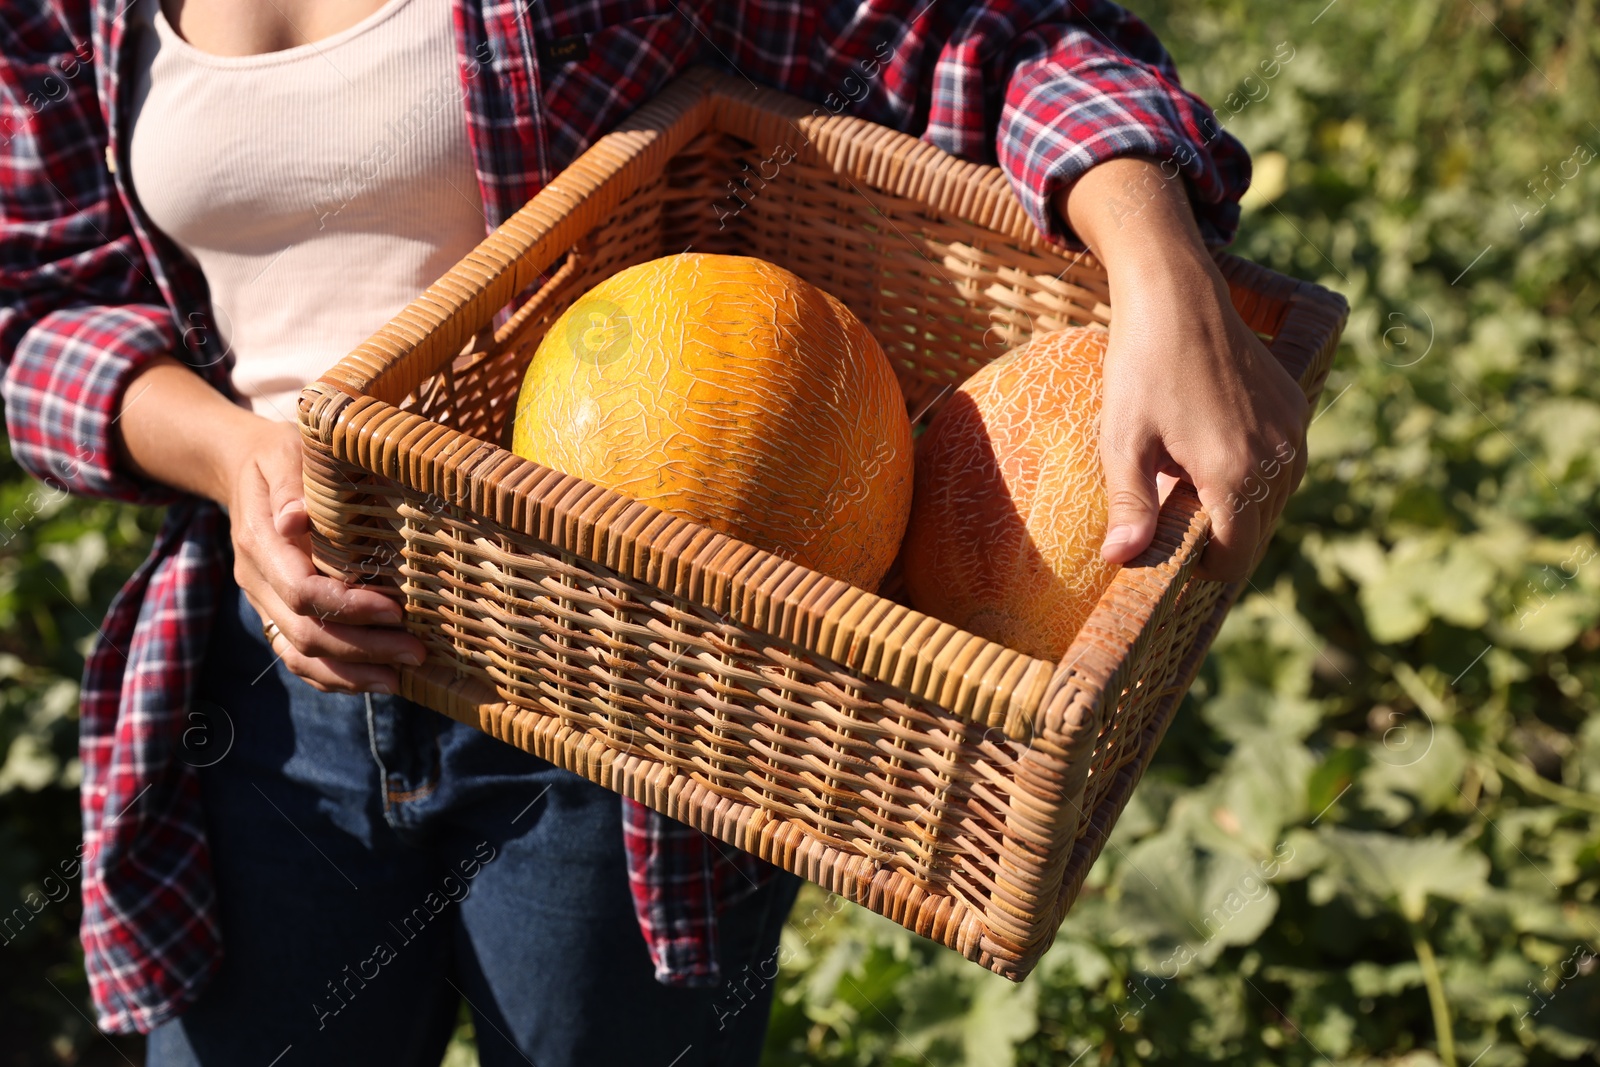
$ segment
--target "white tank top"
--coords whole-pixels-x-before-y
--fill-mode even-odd
[[[235,354],[234,384],[257,414],[294,421],[298,391],[364,340],[483,239],[487,231],[468,137],[449,0],[392,0],[356,25],[317,42],[268,54],[225,58],[200,51],[177,36],[153,0],[135,0],[129,19],[137,60],[131,113],[130,185],[151,221],[198,264],[208,282],[220,336],[213,342]]]

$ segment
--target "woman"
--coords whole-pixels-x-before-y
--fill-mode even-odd
[[[1305,400],[1235,313],[1205,247],[1231,238],[1249,168],[1242,149],[1178,83],[1168,57],[1139,21],[1110,3],[933,0],[535,3],[401,0],[4,0],[0,349],[13,454],[35,474],[85,494],[169,505],[155,549],[115,602],[88,665],[83,693],[84,947],[94,1000],[106,1030],[149,1030],[151,1063],[436,1063],[462,1001],[472,1010],[483,1063],[754,1063],[772,990],[736,980],[771,955],[798,881],[527,755],[394,697],[398,669],[422,654],[386,597],[318,576],[308,558],[293,402],[297,390],[380,325],[603,133],[690,63],[704,61],[821,102],[851,96],[848,110],[1005,169],[1031,218],[1054,241],[1087,243],[1107,266],[1117,310],[1107,359],[1103,452],[1113,508],[1106,558],[1130,561],[1153,537],[1157,474],[1186,474],[1213,515],[1204,575],[1241,578],[1302,469]],[[1263,500],[1239,502],[1243,482],[1290,451],[1297,457]]]

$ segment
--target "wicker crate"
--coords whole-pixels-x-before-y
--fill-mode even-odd
[[[1034,659],[837,580],[511,454],[503,448],[520,377],[546,326],[576,297],[623,267],[687,249],[750,254],[781,264],[837,296],[870,326],[895,364],[911,411],[929,419],[952,384],[1033,331],[1110,321],[1106,275],[1091,258],[1059,253],[1041,241],[998,169],[963,162],[913,138],[706,70],[692,70],[598,143],[403,312],[302,394],[300,410],[316,559],[326,573],[390,590],[404,601],[407,627],[430,648],[424,666],[402,672],[402,693],[838,892],[1015,980],[1024,977],[1047,947],[1184,694],[1238,588],[1189,578],[1208,527],[1192,490],[1179,486],[1165,504],[1155,545],[1118,575],[1060,664]],[[1342,298],[1225,255],[1218,258],[1240,312],[1313,397],[1321,388],[1346,311]],[[496,313],[537,283],[537,292],[496,329]]]

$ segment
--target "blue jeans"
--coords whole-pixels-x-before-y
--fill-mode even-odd
[[[231,588],[224,597],[197,693],[196,709],[207,714],[204,732],[185,739],[190,761],[200,767],[225,950],[219,973],[194,1006],[150,1035],[148,1064],[294,1067],[307,1064],[437,1067],[464,1001],[473,1015],[481,1064],[682,1066],[758,1062],[772,987],[732,1000],[725,989],[672,989],[656,982],[627,887],[618,795],[461,724],[398,698],[327,695],[316,691],[275,662],[247,599]],[[772,958],[800,879],[782,874],[724,911],[718,930],[724,982]]]

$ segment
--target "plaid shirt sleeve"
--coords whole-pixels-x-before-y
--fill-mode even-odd
[[[1211,244],[1226,244],[1238,228],[1238,201],[1250,183],[1249,155],[1236,139],[1218,129],[1210,108],[1182,87],[1172,59],[1148,27],[1128,10],[1104,0],[876,0],[830,3],[816,26],[804,26],[807,5],[768,0],[733,5],[720,48],[730,66],[755,80],[822,101],[830,111],[842,111],[895,127],[965,159],[1002,166],[1030,218],[1048,239],[1082,247],[1051,205],[1054,195],[1100,162],[1129,154],[1154,158],[1169,177],[1183,175],[1202,233]],[[790,55],[769,47],[775,35],[792,36],[798,48]]]
[[[17,461],[34,475],[79,494],[150,503],[173,500],[172,491],[117,469],[111,435],[122,393],[129,379],[155,356],[173,350],[177,342],[172,318],[147,270],[142,251],[129,226],[104,160],[105,138],[86,26],[72,26],[49,5],[5,3],[0,25],[0,309],[0,360],[7,431]]]
[[[1166,177],[1184,176],[1198,224],[1208,244],[1221,245],[1231,241],[1240,220],[1238,202],[1250,182],[1250,160],[1240,141],[1217,129],[1212,111],[1181,87],[1170,57],[1138,18],[1110,3],[1072,5],[1085,12],[1079,24],[1036,27],[1019,41],[1014,66],[1006,86],[997,139],[999,160],[1031,218],[1050,238],[1080,244],[1051,206],[1054,195],[1098,163],[1120,156],[1144,156],[1158,161]]]

